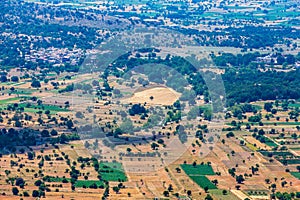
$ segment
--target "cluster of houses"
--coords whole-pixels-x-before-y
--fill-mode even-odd
[[[277,55],[275,54],[271,54],[273,53],[266,55],[265,56],[257,57],[256,60],[257,62],[262,63],[268,64],[272,64],[276,65],[279,64],[277,60]],[[296,61],[293,65],[294,68],[300,68],[300,62],[298,61]],[[286,58],[285,55],[284,57]]]
[[[54,38],[50,37],[46,37],[33,35],[20,34],[16,34],[11,32],[4,32],[0,34],[1,38],[5,38],[11,40],[15,40],[19,42],[14,44],[17,52],[18,52],[19,56],[23,58],[27,61],[35,63],[48,63],[54,66],[61,66],[67,64],[73,65],[77,65],[80,61],[80,59],[84,57],[84,52],[81,48],[77,48],[76,45],[72,49],[68,48],[57,48],[52,46],[48,47],[40,47],[36,44],[47,42],[48,43]],[[3,43],[0,38],[0,43]]]
[[[73,65],[75,65],[79,63],[80,59],[84,56],[84,52],[82,49],[74,48],[70,50],[71,49],[65,48],[60,48],[50,47],[46,49],[42,48],[38,49],[31,49],[29,53],[25,55],[25,60],[37,63],[42,62],[47,62],[53,65],[54,66],[59,66],[63,65],[67,63]]]
[[[269,54],[267,55],[262,57],[258,57],[257,60],[257,62],[259,62],[267,64],[277,64],[277,60],[275,55],[271,54]]]

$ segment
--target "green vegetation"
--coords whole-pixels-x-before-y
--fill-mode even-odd
[[[201,187],[203,188],[207,187],[209,189],[217,189],[217,187],[212,183],[210,181],[205,175],[215,175],[215,174],[211,166],[207,164],[203,164],[197,165],[195,163],[193,164],[184,164],[180,165],[181,167],[188,176],[196,183]]]
[[[208,187],[206,188],[211,189],[217,189],[217,187],[212,183],[210,181],[206,176],[195,176],[189,175],[190,178],[202,188]]]
[[[69,110],[65,108],[60,107],[62,106],[52,105],[46,105],[48,104],[44,105],[45,104],[41,105],[34,105],[28,106],[28,104],[19,104],[19,107],[23,107],[25,110],[25,112],[35,112],[39,110],[49,110],[51,114],[59,112],[68,112]]]
[[[215,173],[210,165],[205,164],[201,165],[202,164],[194,166],[191,164],[182,164],[181,167],[185,172],[186,174],[190,176],[191,175],[215,175]]]
[[[300,147],[290,147],[290,149],[295,150],[300,150]]]
[[[96,188],[103,187],[105,185],[103,181],[97,180],[76,180],[74,185],[75,185],[76,188],[80,188],[85,187],[89,188],[94,186],[95,185],[98,187]],[[54,182],[67,183],[71,181],[71,178],[56,177],[46,176],[45,178],[44,176],[44,181],[49,182]]]
[[[72,179],[68,178],[58,177],[47,176],[45,178],[44,176],[44,181],[51,182],[61,182],[65,179],[69,181]]]
[[[102,179],[108,181],[123,181],[121,182],[127,181],[127,178],[121,163],[115,162],[100,162],[99,169],[99,173]]]
[[[292,103],[288,105],[289,107],[296,108],[300,108],[300,103]]]
[[[0,104],[2,107],[3,104],[7,104],[12,102],[15,101],[19,100],[21,98],[17,97],[13,97],[15,98],[11,98],[0,100]]]
[[[229,191],[227,191],[227,192],[224,196],[224,190],[218,189],[213,189],[209,190],[209,193],[216,197],[217,199],[228,200],[239,200],[239,198],[238,198],[233,194]]]
[[[227,93],[227,97],[229,105],[233,105],[234,102],[251,102],[259,100],[276,100],[277,98],[282,99],[296,99],[300,98],[299,93],[300,95],[300,81],[295,81],[300,79],[299,68],[297,71],[285,72],[280,73],[276,72],[261,72],[256,70],[233,69],[235,70],[228,70],[222,77],[225,83],[225,88],[228,92]],[[285,77],[295,77],[294,81],[287,81]],[[254,87],[252,86],[258,83],[260,83],[259,87],[252,88]],[[290,95],[284,95],[288,93]],[[242,92],[240,91],[242,87]]]
[[[272,157],[273,155],[276,156],[293,156],[293,154],[289,152],[275,151],[258,151],[265,156]]]
[[[26,95],[31,95],[33,91],[32,89],[17,89],[15,90],[10,92],[11,94]]]
[[[265,123],[265,121],[261,122],[265,125],[276,125],[274,124],[279,125],[284,125],[282,126],[287,125],[285,126],[292,125],[300,125],[300,122],[270,122],[266,121]],[[252,122],[249,124],[257,125],[260,123],[258,122]]]
[[[266,139],[265,140],[265,144],[266,144],[271,147],[278,147],[278,146],[274,141],[270,139],[265,137]]]
[[[291,172],[292,175],[300,180],[300,172]]]
[[[75,187],[78,188],[78,187],[83,188],[81,187],[85,187],[89,188],[94,186],[92,185],[97,185],[97,188],[102,187],[104,187],[105,184],[101,181],[97,180],[77,180],[75,183]]]
[[[285,165],[287,165],[300,164],[300,159],[299,158],[296,158],[292,159],[278,159],[278,161]]]
[[[278,145],[272,140],[270,138],[263,135],[258,135],[260,134],[256,135],[258,134],[253,134],[253,135],[256,139],[262,143],[263,143],[271,147],[278,147]]]
[[[19,103],[15,105],[13,105],[9,104],[5,106],[6,105],[2,105],[2,108],[15,107],[17,107],[17,109],[22,110],[25,112],[36,113],[40,111],[50,111],[49,115],[50,114],[55,114],[58,112],[68,112],[69,110],[61,106],[53,105],[43,104],[39,105],[28,103]],[[20,98],[12,98],[10,99],[5,100],[7,101],[2,100],[7,103],[12,103],[10,102],[18,100]],[[4,102],[3,104],[5,104]]]

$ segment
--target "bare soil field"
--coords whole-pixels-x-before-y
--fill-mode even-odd
[[[146,102],[151,105],[172,105],[180,96],[180,94],[173,90],[173,89],[165,87],[153,87],[155,88],[146,89],[142,91],[136,91],[133,95],[133,96],[127,99],[124,99],[124,102],[133,103],[140,103],[142,104]],[[153,99],[149,98],[152,97],[153,97]]]

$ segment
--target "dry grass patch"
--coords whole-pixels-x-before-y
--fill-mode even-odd
[[[133,103],[140,103],[142,104],[146,102],[149,104],[156,105],[171,105],[180,97],[180,93],[177,92],[170,88],[166,87],[152,87],[154,88],[144,89],[146,90],[136,91],[133,95],[133,96],[127,99],[124,99],[124,102]],[[152,98],[153,96],[153,100]]]

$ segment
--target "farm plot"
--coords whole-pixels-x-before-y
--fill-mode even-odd
[[[257,135],[256,138],[257,140],[269,146],[270,147],[278,147],[278,146],[274,141],[267,137],[262,135]]]
[[[97,186],[97,188],[102,187],[102,188],[104,187],[104,183],[102,181],[96,180],[77,180],[75,184],[75,187],[80,188],[85,187],[89,188]]]
[[[272,155],[279,157],[292,157],[295,156],[291,153],[287,151],[280,151],[282,152],[276,151],[259,151],[262,155],[270,157],[274,156]]]
[[[199,176],[200,175],[215,175],[215,174],[211,166],[209,165],[204,164],[202,165],[196,165],[194,166],[190,164],[183,164],[182,163],[181,168],[184,170],[186,174],[190,176],[191,175]]]
[[[2,104],[7,104],[18,101],[20,98],[16,97],[11,98],[1,99],[0,102],[1,107],[4,105]]]
[[[300,180],[300,172],[291,172],[292,175]]]
[[[100,174],[103,180],[110,181],[123,181],[121,182],[127,181],[127,178],[122,165],[121,163],[113,162],[100,162],[99,169]]]
[[[202,188],[208,187],[206,188],[211,189],[217,189],[217,187],[212,183],[210,181],[206,176],[200,175],[197,176],[189,175],[190,178]]]
[[[227,192],[224,196],[223,191],[224,190],[217,189],[213,189],[209,191],[215,198],[216,196],[216,199],[229,200],[239,200],[239,198],[234,195],[234,194],[227,190],[226,190]]]
[[[24,111],[27,112],[35,112],[33,113],[40,111],[48,111],[46,110],[50,111],[50,114],[56,114],[58,112],[68,112],[69,110],[59,106],[53,105],[39,105],[25,104],[23,103],[18,105],[19,108],[24,108]]]
[[[76,188],[103,188],[105,184],[102,181],[98,180],[76,180],[74,185],[75,185]],[[46,176],[45,178],[44,176],[44,181],[49,182],[63,183],[67,183],[71,182],[71,178],[57,177]]]
[[[291,159],[278,159],[278,161],[285,165],[287,165],[300,164],[300,157],[295,157]]]
[[[188,176],[196,183],[202,188],[208,187],[206,188],[211,189],[217,189],[217,187],[212,183],[210,181],[205,175],[215,175],[215,174],[211,166],[209,165],[194,165],[184,164],[180,166]]]

